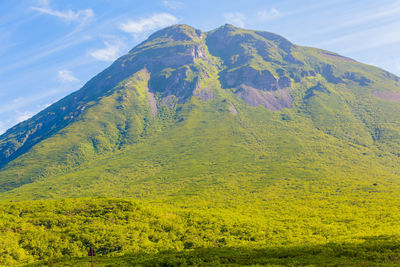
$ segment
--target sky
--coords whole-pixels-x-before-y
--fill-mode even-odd
[[[79,89],[92,77],[110,65],[113,61],[127,52],[155,31],[173,24],[187,24],[204,31],[209,31],[227,23],[249,29],[269,31],[280,35],[299,45],[317,47],[338,53],[364,63],[375,65],[400,76],[400,0],[220,0],[71,0],[67,1],[55,0],[0,0],[0,134],[17,123],[29,118],[41,110],[65,96]]]

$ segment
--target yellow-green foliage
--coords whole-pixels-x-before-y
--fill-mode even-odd
[[[398,263],[398,252],[400,248],[399,199],[388,199],[364,198],[361,193],[344,197],[327,192],[298,194],[294,188],[298,185],[294,184],[285,189],[289,194],[285,196],[276,188],[268,200],[250,198],[245,201],[226,200],[212,201],[199,200],[189,205],[180,201],[173,205],[120,199],[94,198],[38,201],[30,202],[5,203],[0,205],[0,264],[12,265],[59,258],[66,264],[84,264],[87,260],[72,259],[86,256],[89,248],[94,247],[100,260],[113,266],[138,264],[155,265],[175,262],[181,264],[229,263],[234,264],[313,264],[317,265],[338,263],[355,266],[364,262],[393,264]],[[34,266],[45,266],[44,262]]]

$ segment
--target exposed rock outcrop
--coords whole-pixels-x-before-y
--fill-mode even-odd
[[[400,104],[400,93],[396,92],[386,92],[376,91],[372,93],[373,96],[378,98],[382,100],[394,102],[399,102]]]
[[[247,86],[242,86],[236,93],[237,97],[238,96],[250,106],[255,107],[260,105],[272,111],[277,111],[281,110],[285,108],[291,108],[293,100],[289,92],[289,89],[272,91],[264,91],[260,90]]]
[[[266,91],[274,91],[286,88],[291,87],[291,79],[285,76],[277,78],[267,70],[257,70],[253,68],[249,67],[244,67],[232,71],[221,73],[221,76],[220,80],[223,88],[236,88],[242,85],[247,86],[261,90]]]

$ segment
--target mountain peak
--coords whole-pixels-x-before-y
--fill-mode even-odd
[[[223,34],[227,34],[235,32],[238,30],[239,30],[239,28],[234,26],[235,25],[229,24],[225,24],[215,29],[210,31],[209,34],[213,34],[215,33],[225,35]]]
[[[166,39],[171,39],[175,41],[190,41],[201,38],[202,32],[201,30],[195,29],[195,28],[185,24],[176,24],[160,30],[152,34],[149,38],[151,40],[159,38]]]
[[[231,24],[226,23],[228,24],[225,24],[219,27],[218,29],[237,29],[239,28]]]

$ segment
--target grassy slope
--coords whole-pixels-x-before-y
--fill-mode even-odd
[[[18,186],[27,182],[27,180],[31,182],[49,176],[57,174],[64,173],[86,161],[92,159],[98,155],[117,150],[128,142],[133,142],[138,139],[144,127],[144,119],[151,120],[150,116],[151,112],[147,104],[147,93],[145,90],[148,78],[146,72],[141,72],[128,79],[116,87],[114,93],[109,96],[104,97],[96,102],[88,103],[89,108],[76,121],[60,131],[60,132],[35,146],[27,153],[23,155],[3,168],[1,172],[1,177],[2,183],[13,182]]]
[[[40,162],[47,155],[55,156],[47,151],[56,143],[73,141],[80,129],[96,130],[97,137],[88,141],[98,143],[97,148],[108,153],[97,153],[96,160],[81,163],[73,169],[67,162],[67,171],[57,164],[58,160],[44,162],[55,163],[56,168],[52,167],[38,180],[2,194],[2,199],[28,199],[45,197],[94,196],[99,195],[119,197],[160,198],[210,194],[214,191],[224,195],[240,192],[254,191],[262,195],[268,190],[268,186],[285,178],[328,185],[333,181],[348,183],[355,188],[379,183],[389,190],[397,186],[397,172],[398,160],[390,151],[380,150],[382,146],[395,146],[397,139],[379,139],[374,143],[368,124],[374,125],[373,119],[360,124],[359,114],[364,106],[344,103],[360,97],[349,90],[342,92],[328,84],[330,93],[317,95],[305,101],[300,98],[295,109],[278,112],[271,112],[262,107],[252,108],[239,100],[230,92],[213,87],[214,97],[210,102],[194,98],[175,109],[161,108],[157,117],[153,119],[147,106],[146,124],[133,128],[138,139],[130,138],[132,144],[125,144],[121,151],[116,148],[122,139],[116,126],[121,119],[117,117],[121,113],[110,111],[119,107],[119,94],[108,96],[99,107],[89,110],[81,121],[66,128],[67,136],[60,134],[44,142],[36,149],[45,155],[35,154],[26,156]],[[139,121],[136,114],[146,105],[145,89],[141,87],[142,106],[131,108],[136,116],[128,115],[131,121]],[[82,154],[91,153],[83,149],[70,152],[77,162]],[[381,102],[369,96],[369,101],[375,101],[374,106],[380,108],[390,104]],[[239,112],[236,116],[227,109],[232,103]],[[386,114],[379,110],[373,114],[381,121]],[[108,124],[102,124],[105,114],[109,114]],[[392,113],[399,110],[399,105],[394,103]],[[93,127],[80,126],[92,121]],[[397,120],[395,115],[385,120]],[[298,85],[298,91],[307,89]],[[85,133],[84,137],[95,135]]]

